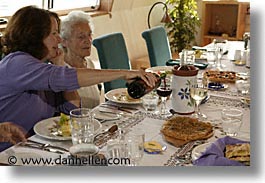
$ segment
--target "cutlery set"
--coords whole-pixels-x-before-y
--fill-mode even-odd
[[[19,146],[24,147],[33,148],[41,150],[50,152],[59,154],[63,154],[69,152],[67,149],[60,147],[49,144],[46,144],[38,142],[32,140],[28,140],[25,142],[23,142],[19,144]]]
[[[140,110],[138,109],[133,107],[121,106],[115,104],[105,103],[103,104],[101,104],[100,107],[111,109],[117,110],[132,114],[135,111]]]

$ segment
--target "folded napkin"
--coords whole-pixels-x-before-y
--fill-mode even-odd
[[[194,161],[193,162],[194,165],[201,166],[243,166],[245,165],[241,163],[233,160],[228,160],[230,159],[226,158],[224,154],[225,146],[229,144],[234,145],[232,144],[249,143],[248,141],[244,141],[227,136],[222,138],[221,138],[216,141],[209,146],[206,150],[206,151],[202,153],[200,157]]]

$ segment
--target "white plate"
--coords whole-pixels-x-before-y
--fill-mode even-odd
[[[54,140],[60,140],[62,141],[71,140],[71,136],[67,137],[52,135],[50,129],[55,125],[55,121],[59,121],[60,120],[60,116],[56,117],[54,117],[46,119],[41,121],[36,124],[35,124],[34,128],[34,132],[38,135],[44,138]],[[100,122],[98,120],[94,120],[94,124],[95,134],[99,131],[102,126]]]
[[[105,98],[110,101],[117,103],[124,104],[140,104],[142,103],[141,99],[131,99],[133,100],[128,99],[127,88],[117,88],[119,89],[115,89],[110,91],[105,94]]]
[[[194,161],[200,157],[201,155],[206,149],[208,147],[212,144],[210,143],[205,143],[200,145],[199,145],[195,147],[192,151],[192,156],[191,154],[192,160],[193,161]]]
[[[148,68],[144,71],[149,72],[158,73],[159,72],[172,71],[172,69],[175,67],[171,66],[157,66],[149,68]]]
[[[101,120],[112,120],[119,119],[119,115],[118,115],[114,113],[106,113],[100,112],[100,111],[99,109],[95,109],[93,110],[94,116],[95,118]]]

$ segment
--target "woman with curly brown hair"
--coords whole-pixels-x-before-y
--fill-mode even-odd
[[[34,134],[31,130],[36,123],[41,120],[52,117],[61,112],[68,114],[70,110],[80,106],[80,99],[76,91],[80,87],[88,86],[117,79],[124,79],[129,81],[137,77],[141,78],[149,85],[154,87],[156,80],[153,74],[142,71],[128,70],[102,70],[82,68],[69,68],[65,66],[59,66],[51,64],[46,64],[45,61],[49,60],[55,63],[59,63],[63,58],[62,50],[57,47],[62,42],[59,33],[58,17],[55,13],[32,6],[28,6],[18,10],[10,19],[5,31],[4,38],[4,43],[7,49],[8,53],[0,63],[0,121],[11,121],[23,127],[30,135]],[[2,146],[0,144],[0,152]]]

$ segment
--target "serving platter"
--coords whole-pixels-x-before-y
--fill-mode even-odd
[[[192,156],[192,161],[194,161],[199,158],[202,154],[211,144],[212,143],[206,143],[199,145],[195,147],[192,151],[191,158]]]

